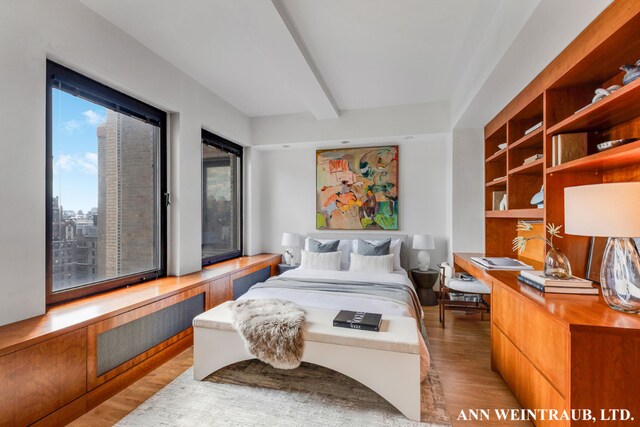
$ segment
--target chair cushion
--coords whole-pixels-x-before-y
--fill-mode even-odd
[[[483,283],[477,280],[470,281],[466,281],[457,279],[451,279],[446,281],[446,286],[451,289],[459,292],[481,294],[491,294],[490,288]]]

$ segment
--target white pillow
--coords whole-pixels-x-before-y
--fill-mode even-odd
[[[340,266],[341,270],[348,271],[350,262],[350,254],[352,250],[352,241],[343,239],[339,241],[338,251],[342,252],[342,256]],[[325,243],[330,242],[337,239],[319,239],[313,238],[321,243]],[[305,238],[305,244],[304,248],[307,252],[309,249],[309,241],[310,237]]]
[[[393,272],[394,268],[394,254],[378,256],[368,256],[352,253],[350,267],[349,271],[354,272],[383,273],[387,274]]]
[[[301,254],[301,264],[299,268],[303,269],[322,270],[333,270],[340,271],[340,263],[342,255],[340,251],[334,252],[320,253],[310,252],[302,249]]]
[[[402,240],[398,239],[392,239],[390,245],[390,254],[394,254],[394,260],[393,267],[394,271],[399,270],[403,270],[401,263],[400,253],[401,253]],[[358,244],[358,239],[354,239],[352,242],[352,252],[357,254]],[[370,240],[362,239],[371,243],[378,244],[384,240]]]

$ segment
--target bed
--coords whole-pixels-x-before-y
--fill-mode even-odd
[[[400,254],[400,268],[389,274],[367,273],[343,271],[309,270],[298,268],[284,272],[281,276],[273,277],[264,283],[255,285],[238,299],[276,298],[291,301],[303,307],[322,309],[338,309],[379,313],[384,315],[415,318],[420,335],[419,339],[421,350],[421,381],[427,376],[429,365],[429,354],[426,344],[422,310],[413,285],[407,274],[408,262],[408,253],[407,236],[403,234],[391,234],[319,233],[308,235],[313,238],[327,240],[351,240],[361,238],[367,240],[399,239],[402,243]],[[365,283],[381,285],[381,292],[367,292]],[[345,284],[353,285],[347,292],[344,288]]]
[[[345,271],[344,264],[341,270],[324,270],[297,268],[255,285],[237,299],[279,299],[293,302],[307,310],[305,347],[303,360],[333,369],[357,380],[380,394],[410,419],[420,421],[420,383],[427,377],[430,360],[424,337],[423,313],[416,293],[406,271],[408,261],[406,235],[365,234],[359,235],[323,233],[309,237],[326,240],[350,240],[361,238],[367,240],[400,239],[404,244],[395,246],[394,267],[393,272],[379,273]],[[194,378],[200,380],[210,373],[229,364],[252,357],[232,324],[229,302],[198,316],[194,321]],[[338,310],[364,311],[382,314],[389,328],[384,333],[358,331],[333,327],[331,321]],[[308,327],[323,335],[323,339],[311,338]],[[210,353],[211,348],[224,347],[226,352]],[[367,360],[365,364],[356,361]],[[391,270],[389,263],[386,271]]]

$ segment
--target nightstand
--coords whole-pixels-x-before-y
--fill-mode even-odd
[[[430,269],[426,271],[422,271],[418,269],[411,269],[410,271],[412,280],[416,289],[421,305],[426,306],[434,306],[438,304],[438,300],[433,288],[438,279],[440,274],[438,270]]]
[[[296,264],[292,265],[284,263],[279,263],[278,266],[279,274],[281,274],[285,272],[286,271],[294,269],[299,267],[299,264]]]

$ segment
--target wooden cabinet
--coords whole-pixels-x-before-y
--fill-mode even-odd
[[[192,345],[191,319],[196,311],[200,312],[232,298],[231,279],[238,279],[259,270],[273,273],[281,259],[280,254],[263,254],[255,256],[238,258],[207,267],[199,272],[180,277],[167,277],[61,304],[50,308],[47,314],[0,327],[0,426],[20,426],[34,424],[39,426],[64,425],[96,406]],[[106,336],[119,330],[125,331],[123,339],[119,336],[105,340]],[[100,354],[111,361],[109,365],[100,367]]]
[[[465,270],[492,287],[491,339],[492,357],[492,368],[499,373],[524,408],[566,411],[588,409],[599,418],[601,410],[627,409],[636,420],[640,419],[640,401],[636,398],[640,393],[640,340],[640,316],[619,312],[608,307],[601,295],[579,295],[545,294],[517,281],[517,272],[496,271],[486,272],[470,261],[471,254],[455,253],[456,270]],[[578,420],[554,421],[536,420],[536,426],[573,426],[600,425],[590,421]],[[627,421],[606,421],[607,426],[623,426],[636,425]]]
[[[233,295],[230,277],[226,276],[219,279],[214,280],[208,283],[207,309],[210,309],[222,303],[233,299]]]
[[[0,426],[24,426],[35,422],[59,408],[83,396],[86,391],[86,328],[82,328],[10,354],[0,357]],[[84,402],[79,402],[83,410]]]

